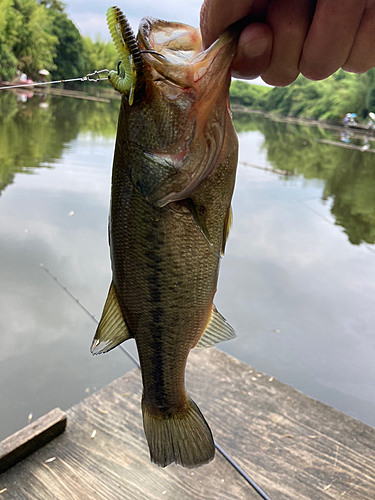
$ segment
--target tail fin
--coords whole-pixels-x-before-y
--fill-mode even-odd
[[[164,467],[174,462],[188,468],[192,468],[200,466],[209,462],[214,458],[215,451],[215,447],[211,431],[205,419],[196,404],[188,397],[188,409],[182,413],[178,413],[174,415],[158,414],[154,414],[148,410],[142,398],[142,406],[144,429],[148,443],[151,457],[151,461],[162,467]]]

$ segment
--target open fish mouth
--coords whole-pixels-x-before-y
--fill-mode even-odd
[[[203,51],[200,30],[184,24],[164,21],[146,16],[141,22],[138,34],[138,45],[143,59],[146,85],[154,87],[157,97],[164,101],[164,106],[175,106],[179,108],[185,124],[177,141],[165,147],[148,150],[145,155],[156,168],[172,174],[153,191],[143,190],[144,196],[150,201],[160,207],[189,197],[191,193],[213,170],[222,151],[226,127],[227,110],[229,106],[228,91],[230,83],[230,66],[236,51],[238,34],[228,29],[213,45]]]
[[[153,70],[170,82],[184,88],[196,88],[199,81],[213,71],[220,73],[228,72],[232,60],[235,54],[237,45],[237,35],[233,32],[227,31],[213,44],[207,49],[203,51],[200,30],[184,24],[159,20],[151,17],[147,17],[141,20],[138,36],[138,41],[144,59]]]

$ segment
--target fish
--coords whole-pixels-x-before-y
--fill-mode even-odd
[[[210,427],[197,405],[187,393],[185,386],[185,368],[191,348],[205,348],[235,337],[234,330],[213,304],[217,286],[220,259],[224,253],[232,219],[231,201],[235,183],[238,154],[238,140],[232,123],[229,105],[230,67],[237,48],[237,34],[229,30],[204,51],[199,29],[184,24],[147,17],[142,19],[136,38],[120,9],[112,7],[107,17],[120,49],[119,54],[133,74],[127,79],[121,76],[121,68],[108,76],[115,89],[121,79],[122,96],[113,163],[109,223],[109,241],[112,270],[112,280],[99,324],[91,348],[93,354],[106,353],[131,337],[135,339],[140,361],[143,389],[141,404],[144,430],[152,461],[163,468],[173,462],[190,469],[210,462],[215,456],[215,445]]]

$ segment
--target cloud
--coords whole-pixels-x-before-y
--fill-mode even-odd
[[[173,0],[164,0],[161,4],[150,0],[146,0],[139,3],[137,2],[127,3],[122,10],[127,17],[134,30],[137,31],[140,20],[146,16],[158,17],[162,19],[178,21],[196,26],[199,24],[199,14],[202,3],[202,0],[187,0],[181,4]],[[107,1],[100,0],[95,2],[84,0],[67,1],[67,11],[69,16],[77,26],[83,35],[87,35],[94,37],[99,33],[103,39],[109,39],[109,34],[106,23],[106,11],[110,5]]]

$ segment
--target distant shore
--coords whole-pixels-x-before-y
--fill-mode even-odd
[[[375,131],[359,127],[346,127],[338,122],[311,119],[307,118],[286,116],[272,112],[268,112],[250,108],[235,104],[230,106],[233,112],[261,115],[273,121],[311,126],[334,130],[343,130],[343,129],[363,135],[375,135]]]

